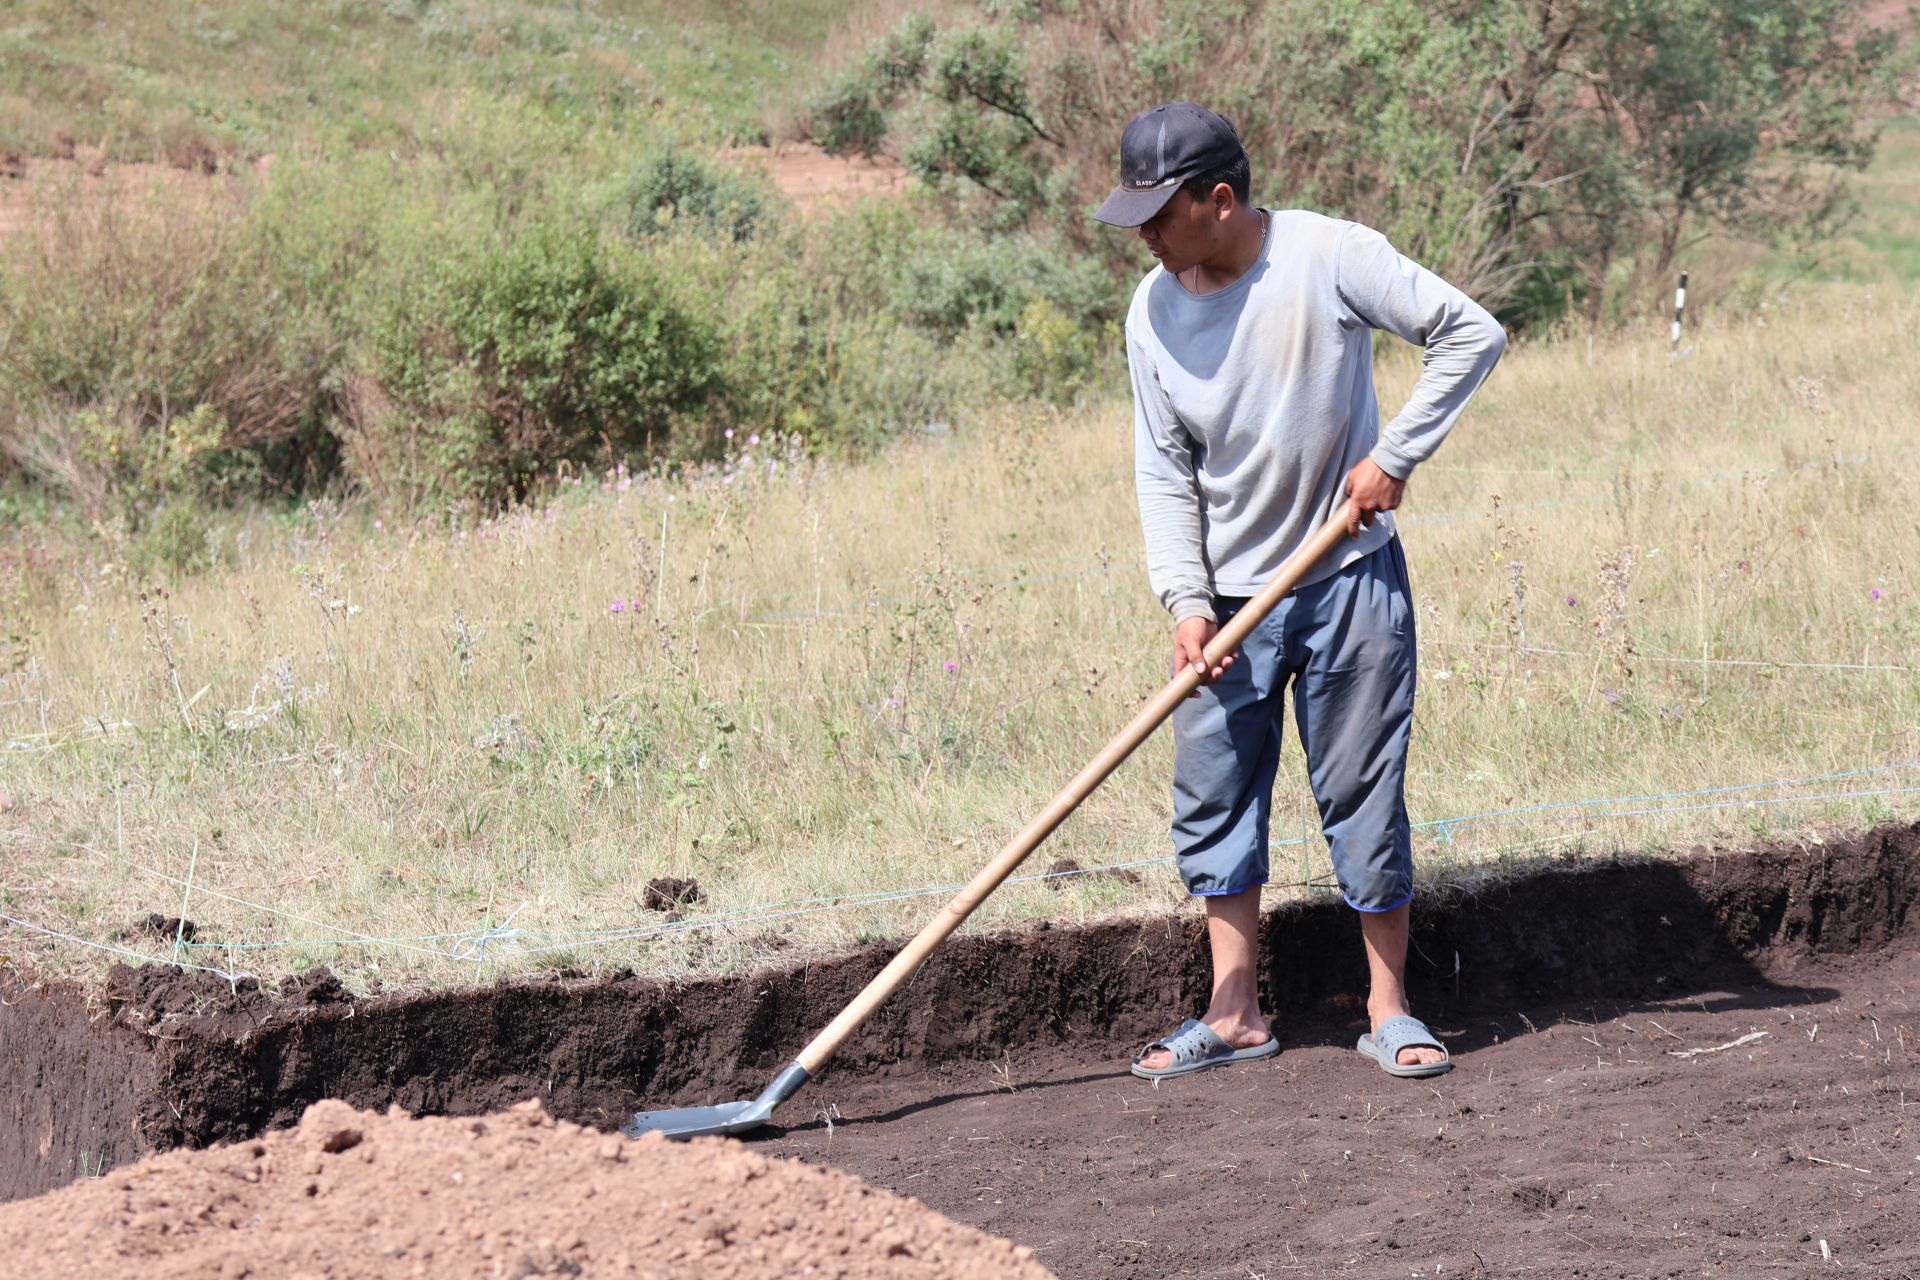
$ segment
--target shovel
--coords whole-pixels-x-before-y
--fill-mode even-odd
[[[675,1138],[746,1132],[766,1123],[778,1105],[792,1097],[998,886],[1200,685],[1200,673],[1191,666],[1181,671],[919,932],[756,1098],[700,1107],[636,1112],[620,1131],[634,1139],[654,1131]],[[1282,566],[1270,583],[1232,618],[1203,650],[1209,670],[1238,649],[1251,630],[1270,613],[1308,571],[1328,555],[1346,536],[1347,508],[1343,508]]]

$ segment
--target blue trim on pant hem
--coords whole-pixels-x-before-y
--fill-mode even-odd
[[[1253,889],[1265,887],[1266,882],[1262,881],[1230,889],[1196,890],[1189,889],[1189,896],[1194,897],[1231,896]]]
[[[1356,911],[1369,914],[1378,914],[1390,912],[1408,905],[1413,899],[1414,895],[1413,891],[1409,890],[1406,896],[1398,902],[1388,906],[1380,907],[1365,907],[1358,904],[1342,893],[1343,900]]]

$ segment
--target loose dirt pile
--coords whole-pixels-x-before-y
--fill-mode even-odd
[[[234,1146],[166,1154],[0,1211],[0,1252],[12,1280],[77,1276],[346,1278],[448,1275],[522,1278],[543,1276],[936,1278],[1048,1277],[1029,1252],[836,1171],[773,1160],[717,1138],[676,1145],[654,1135],[638,1143],[551,1119],[536,1100],[481,1119],[415,1119],[395,1109],[384,1116],[327,1100],[310,1107],[298,1127]]]

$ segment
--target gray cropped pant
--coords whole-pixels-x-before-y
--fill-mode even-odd
[[[1291,683],[1295,721],[1339,887],[1348,903],[1362,912],[1394,911],[1412,897],[1411,839],[1403,788],[1416,679],[1414,614],[1402,546],[1397,537],[1352,565],[1289,596],[1249,634],[1233,667],[1176,711],[1173,838],[1178,869],[1192,895],[1231,895],[1267,881],[1271,797],[1281,749],[1283,694]],[[1224,625],[1245,599],[1216,599],[1216,615]]]

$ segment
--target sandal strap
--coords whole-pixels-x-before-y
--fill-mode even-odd
[[[1373,1038],[1384,1061],[1397,1062],[1400,1052],[1410,1047],[1431,1047],[1450,1057],[1449,1051],[1422,1021],[1409,1015],[1398,1015],[1383,1022]]]
[[[1174,1032],[1147,1045],[1141,1057],[1158,1049],[1171,1053],[1177,1065],[1182,1065],[1214,1055],[1230,1047],[1202,1021],[1189,1018]]]

